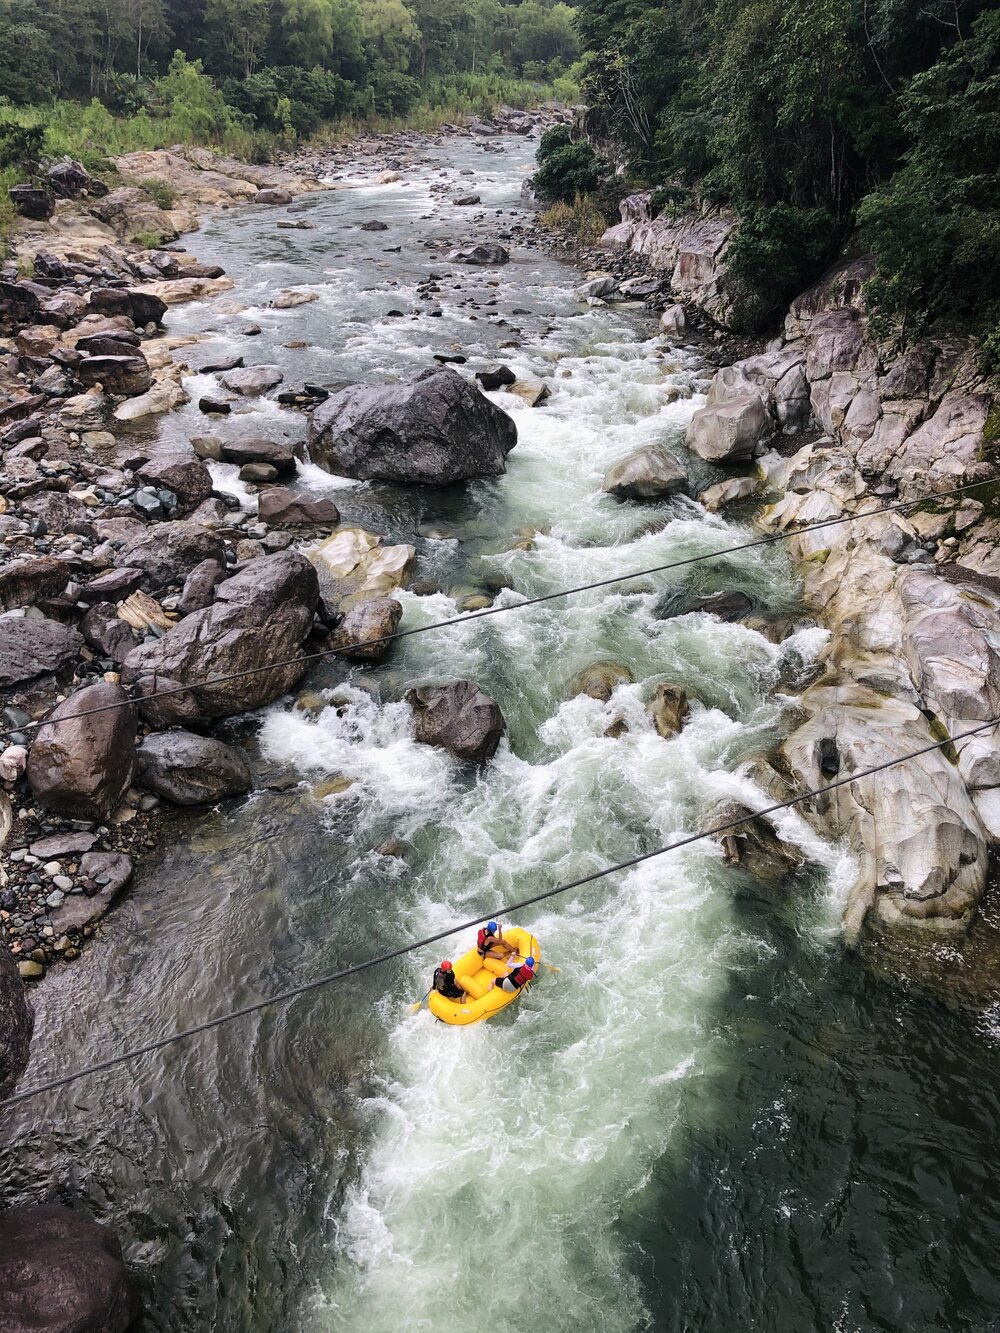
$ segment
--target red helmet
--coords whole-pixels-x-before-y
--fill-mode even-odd
[[[440,965],[442,970],[448,971],[452,970],[453,965],[451,961],[446,959],[442,961]]]

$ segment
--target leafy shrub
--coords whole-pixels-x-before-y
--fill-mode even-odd
[[[545,132],[540,141],[537,156],[538,167],[532,179],[533,188],[538,198],[544,202],[562,201],[570,204],[578,196],[586,196],[596,193],[610,176],[610,168],[607,162],[597,154],[590,144],[584,141],[571,142],[568,126],[558,125]]]
[[[833,257],[840,234],[836,218],[825,209],[798,209],[785,204],[748,211],[743,215],[727,246],[726,257],[733,324],[744,331],[759,330],[783,311],[789,300],[806,286]]]
[[[169,183],[160,178],[148,178],[137,183],[151,197],[160,209],[168,211],[173,207],[176,201],[176,192]]]
[[[421,90],[417,80],[408,75],[387,70],[378,74],[373,81],[372,94],[374,109],[378,114],[386,116],[399,116],[404,114],[414,106],[419,99]]]
[[[36,167],[42,154],[45,134],[44,126],[36,125],[24,125],[11,121],[0,122],[0,168],[17,168],[23,171],[30,171]]]
[[[555,203],[541,213],[540,218],[542,225],[550,229],[566,233],[583,245],[592,245],[597,242],[605,230],[606,218],[598,204],[589,196],[576,195],[572,204],[561,201]]]

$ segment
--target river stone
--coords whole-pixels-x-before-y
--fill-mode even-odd
[[[203,462],[189,454],[174,453],[154,456],[137,471],[141,480],[158,489],[165,488],[177,495],[179,512],[186,513],[194,509],[212,494],[214,483],[210,472]]]
[[[257,365],[229,372],[222,377],[222,384],[231,391],[243,396],[253,396],[265,393],[283,381],[284,377],[279,367],[275,365]]]
[[[755,494],[760,484],[758,478],[751,476],[733,478],[711,485],[698,495],[699,502],[710,512],[715,512],[732,503],[749,498]]]
[[[340,522],[340,512],[332,500],[324,497],[314,499],[279,486],[274,486],[261,493],[258,508],[258,519],[273,526],[290,526],[320,524],[334,526]]]
[[[751,458],[767,435],[771,433],[768,415],[760,394],[754,390],[739,394],[719,404],[702,408],[695,412],[686,432],[686,445],[698,456],[709,461],[730,461]]]
[[[740,865],[761,882],[773,884],[793,873],[802,865],[804,858],[798,849],[781,841],[768,819],[754,815],[750,808],[736,801],[728,801],[719,804],[704,821],[704,828],[708,830],[742,820],[739,826],[714,835],[714,840],[721,845],[726,865]]]
[[[175,521],[157,524],[126,544],[119,556],[122,565],[142,570],[145,587],[149,592],[155,592],[175,583],[180,583],[195,566],[208,558],[225,565],[225,550],[222,540],[214,533],[193,523]]]
[[[569,685],[569,697],[584,695],[606,703],[616,688],[621,684],[630,683],[633,678],[628,668],[615,662],[597,662],[586,667],[576,674]]]
[[[661,445],[651,444],[637,449],[614,464],[604,476],[602,487],[604,491],[623,499],[653,499],[666,497],[685,490],[687,485],[687,473],[676,457]]]
[[[657,604],[654,614],[659,620],[700,612],[716,616],[723,621],[734,622],[742,619],[754,610],[753,600],[740,591],[723,591],[698,596],[681,589],[668,592]]]
[[[90,607],[80,621],[80,628],[88,647],[101,656],[108,658],[118,665],[122,664],[130,652],[135,648],[137,640],[130,626],[118,616],[116,606],[110,602],[99,602]]]
[[[133,871],[132,861],[126,854],[117,852],[88,852],[80,860],[79,877],[91,883],[102,881],[94,893],[86,892],[65,897],[62,903],[52,914],[53,926],[63,934],[79,931],[94,925],[106,914],[130,879]]]
[[[151,323],[160,324],[167,309],[167,304],[156,295],[151,293],[117,288],[94,288],[87,297],[89,309],[100,314],[129,317],[137,327],[142,328]]]
[[[366,599],[350,609],[341,623],[328,638],[326,646],[349,660],[362,661],[379,661],[386,655],[393,643],[384,641],[395,633],[403,614],[403,608],[397,600],[383,597]]]
[[[188,806],[214,803],[226,797],[246,794],[252,787],[252,773],[245,755],[215,738],[199,736],[183,730],[176,729],[148,736],[137,753],[137,783],[176,805]]]
[[[499,266],[507,263],[510,257],[509,253],[500,243],[486,242],[463,248],[458,248],[450,252],[447,257],[449,261],[461,262],[473,266]]]
[[[229,716],[268,704],[291,688],[303,676],[307,665],[297,660],[268,670],[268,664],[298,657],[300,646],[310,631],[318,597],[317,571],[303,555],[291,550],[255,559],[247,570],[220,583],[212,606],[188,615],[159,639],[145,643],[131,653],[123,666],[122,681],[144,697],[160,690],[188,687],[181,692],[159,700],[139,700],[144,718],[155,726],[170,726],[204,718]],[[242,672],[251,673],[211,685],[212,679]]]
[[[34,1021],[34,1013],[26,998],[22,981],[17,966],[9,949],[5,932],[0,926],[0,1099],[11,1093],[28,1063],[30,1043]],[[2,1284],[0,1284],[0,1299],[2,1299]],[[0,1254],[6,1247],[0,1246]]]
[[[33,739],[29,752],[26,776],[33,795],[44,807],[77,819],[104,819],[116,806],[132,781],[137,720],[135,708],[119,684],[102,682],[77,691],[54,709]],[[104,708],[90,716],[81,716],[89,710]]]
[[[359,528],[344,528],[328,537],[309,551],[308,555],[318,574],[320,593],[326,613],[337,615],[370,598],[388,593],[401,586],[415,558],[415,548],[408,545],[382,546],[380,536]]]
[[[680,732],[689,714],[689,706],[687,694],[683,687],[667,682],[660,682],[648,707],[649,712],[657,732],[661,737],[668,738]]]
[[[504,364],[497,364],[483,369],[475,373],[475,377],[480,383],[485,391],[493,391],[515,383],[516,376],[511,368]]]
[[[540,406],[550,398],[551,392],[549,385],[541,379],[531,377],[518,380],[508,385],[506,391],[523,401],[528,407]]]
[[[85,357],[76,368],[76,373],[81,383],[88,387],[100,385],[106,393],[118,395],[133,396],[146,393],[152,386],[150,368],[144,356],[140,354],[129,355],[96,355]]]
[[[209,606],[213,601],[216,588],[227,576],[225,565],[214,559],[208,559],[201,562],[190,572],[185,580],[177,608],[182,616]]]
[[[77,660],[84,643],[83,638],[76,629],[53,620],[0,615],[0,690],[6,690],[26,683],[42,675],[58,672]]]
[[[29,847],[30,854],[44,861],[89,852],[98,840],[98,835],[94,832],[82,832],[53,834],[31,843]]]
[[[52,597],[61,593],[69,579],[69,567],[64,560],[49,556],[36,556],[0,566],[0,610],[9,610],[32,605],[41,598]]]
[[[112,1231],[79,1211],[48,1205],[11,1208],[0,1214],[0,1231],[4,1238],[0,1251],[0,1309],[4,1333],[126,1333],[137,1328],[141,1318],[141,1302],[128,1277],[119,1242]]]
[[[140,587],[143,576],[142,570],[126,567],[118,567],[104,572],[80,590],[79,601],[95,604],[113,599],[117,600],[124,599]]]
[[[408,691],[406,697],[414,712],[414,737],[419,742],[444,748],[467,762],[484,763],[494,755],[505,730],[505,721],[499,706],[471,680],[460,680],[441,685],[427,685]]]
[[[294,473],[296,468],[296,460],[292,449],[289,445],[264,439],[251,437],[251,438],[223,442],[221,452],[222,460],[242,467],[247,464],[266,464],[272,466],[278,474],[286,475]]]
[[[670,336],[680,336],[684,332],[686,324],[686,317],[684,307],[675,303],[662,312],[659,322],[660,331],[664,334]]]
[[[505,470],[505,457],[517,442],[517,429],[510,417],[455,371],[441,366],[423,371],[397,384],[354,386],[333,395],[315,410],[310,429],[310,453],[313,461],[332,473],[362,479],[441,485],[473,478],[500,476]]]

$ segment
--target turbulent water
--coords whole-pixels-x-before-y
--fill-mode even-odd
[[[812,869],[770,893],[725,866],[711,842],[641,864],[523,914],[553,967],[511,1012],[467,1030],[408,1013],[439,955],[424,951],[39,1101],[14,1115],[1,1178],[6,1198],[80,1201],[116,1227],[146,1297],[151,1330],[448,1330],[511,1317],[554,1330],[990,1328],[996,1312],[998,1044],[990,1029],[871,979],[843,949],[836,922],[850,863],[789,814],[781,828],[808,852]],[[308,682],[311,696],[267,709],[258,729],[232,724],[276,789],[179,826],[95,946],[40,989],[32,1073],[37,1080],[656,847],[701,825],[721,798],[761,798],[748,769],[788,721],[787,679],[822,646],[822,631],[806,630],[778,649],[754,631],[700,614],[657,619],[664,592],[742,588],[767,610],[794,608],[798,591],[781,552],[771,547],[409,638],[375,671],[330,664]],[[346,518],[418,545],[417,590],[402,592],[406,627],[454,616],[466,595],[500,586],[501,603],[713,551],[747,536],[684,498],[659,506],[620,505],[599,491],[606,467],[644,440],[680,445],[706,374],[697,354],[659,341],[645,312],[581,306],[573,270],[523,248],[504,269],[461,272],[423,243],[493,234],[511,220],[531,148],[507,140],[495,156],[466,143],[435,149],[395,187],[355,183],[302,205],[316,231],[277,232],[270,213],[244,211],[212,220],[194,247],[235,276],[240,315],[198,305],[172,314],[172,331],[211,330],[214,348],[281,364],[289,381],[379,379],[459,348],[471,362],[499,353],[518,373],[551,373],[552,399],[540,409],[494,394],[516,419],[520,437],[504,478],[447,493],[337,484],[314,468],[304,474],[310,490],[333,489]],[[495,760],[479,774],[410,738],[403,687],[471,676],[501,703],[509,729]],[[683,683],[694,703],[682,735],[658,737],[644,707],[658,679]],[[606,703],[567,695],[573,673],[599,659],[624,663],[634,678]],[[296,414],[259,407],[224,424],[222,431],[301,435]],[[288,312],[267,307],[275,289],[309,284],[321,299]],[[472,184],[490,211],[478,224],[446,200]],[[193,407],[162,427],[177,438],[204,428]],[[441,273],[438,319],[414,287]],[[386,838],[408,843],[405,861],[373,852]],[[216,478],[253,503],[227,467]],[[248,319],[264,329],[251,343],[237,330]],[[375,215],[391,224],[385,233],[359,231]],[[696,482],[710,473],[685,455]],[[323,796],[327,778],[351,785]]]

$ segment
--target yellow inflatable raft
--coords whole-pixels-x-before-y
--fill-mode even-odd
[[[434,990],[429,993],[428,1006],[436,1018],[453,1025],[469,1025],[490,1017],[517,1000],[530,982],[512,993],[492,986],[495,979],[506,975],[512,968],[507,962],[489,957],[481,958],[475,946],[454,963],[455,980],[466,993],[465,1000],[451,999]],[[534,957],[536,974],[541,958],[539,941],[529,931],[515,927],[503,927],[503,938],[518,949],[518,957],[512,961],[515,966],[528,956]]]

